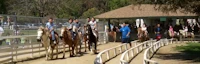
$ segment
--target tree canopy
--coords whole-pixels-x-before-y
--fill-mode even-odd
[[[198,15],[200,15],[200,0],[131,0],[136,3],[133,4],[141,4],[146,3],[151,4],[155,4],[155,6],[159,6],[157,7],[165,12],[173,11],[174,12],[177,10],[182,10],[182,12],[189,12],[194,13]]]
[[[101,13],[116,9],[118,8],[132,4],[152,4],[159,5],[159,8],[164,10],[165,11],[173,11],[179,9],[183,9],[183,11],[195,13],[200,15],[200,0],[0,0],[0,13],[3,14],[12,14],[16,13],[18,15],[38,16],[41,17],[51,15],[53,15],[59,18],[64,18],[75,17],[82,18],[91,17]]]

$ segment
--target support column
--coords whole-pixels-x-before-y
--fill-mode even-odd
[[[110,23],[110,19],[108,19],[108,29],[109,33],[111,30]]]

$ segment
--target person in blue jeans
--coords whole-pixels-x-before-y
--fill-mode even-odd
[[[122,43],[129,43],[130,45],[131,46],[132,46],[129,39],[130,39],[130,34],[131,30],[130,29],[126,23],[123,23],[122,26],[123,27],[117,30],[120,32],[122,32]]]
[[[53,18],[49,18],[48,22],[46,24],[46,28],[50,31],[54,45],[56,43],[55,38],[55,34],[54,27]]]
[[[72,30],[74,26],[73,19],[71,17],[68,22],[68,23],[67,27],[69,31],[70,31],[72,36],[72,40],[74,40],[75,36],[75,32]]]

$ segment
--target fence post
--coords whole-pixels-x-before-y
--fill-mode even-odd
[[[40,49],[41,43],[39,43],[39,56],[40,54]]]
[[[116,55],[116,47],[114,50],[114,55]]]
[[[120,46],[120,53],[122,53],[122,46]]]
[[[106,54],[107,54],[107,59],[111,58],[110,57],[109,54],[109,50]]]
[[[127,52],[126,57],[127,55],[127,59],[129,62],[129,52]]]
[[[134,51],[133,53],[134,49],[132,49],[131,52],[132,58],[134,55]]]
[[[12,49],[14,49],[13,44],[14,43],[10,42],[11,50],[11,62],[13,62],[13,54],[14,50]]]
[[[104,34],[104,45],[106,42],[106,31]]]
[[[15,55],[17,60],[17,50],[18,46],[17,46],[18,44],[18,42],[16,38],[15,39],[16,41],[15,45],[16,43],[17,45],[14,46],[14,48],[16,52],[16,54]]]
[[[31,50],[32,54],[31,52],[31,57],[33,57],[33,44],[30,38],[29,37],[30,40],[29,41],[31,44]]]
[[[125,44],[125,50],[129,49],[127,48],[127,44]]]
[[[139,53],[139,47],[136,48],[136,53]]]

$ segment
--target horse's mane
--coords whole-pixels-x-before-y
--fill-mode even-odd
[[[38,30],[43,30],[45,28],[42,26],[40,26]]]
[[[68,38],[72,38],[68,35],[71,35],[69,31],[68,32],[67,27],[63,27],[60,29],[64,29],[63,36],[66,36]],[[67,34],[66,35],[66,33],[67,33]]]

